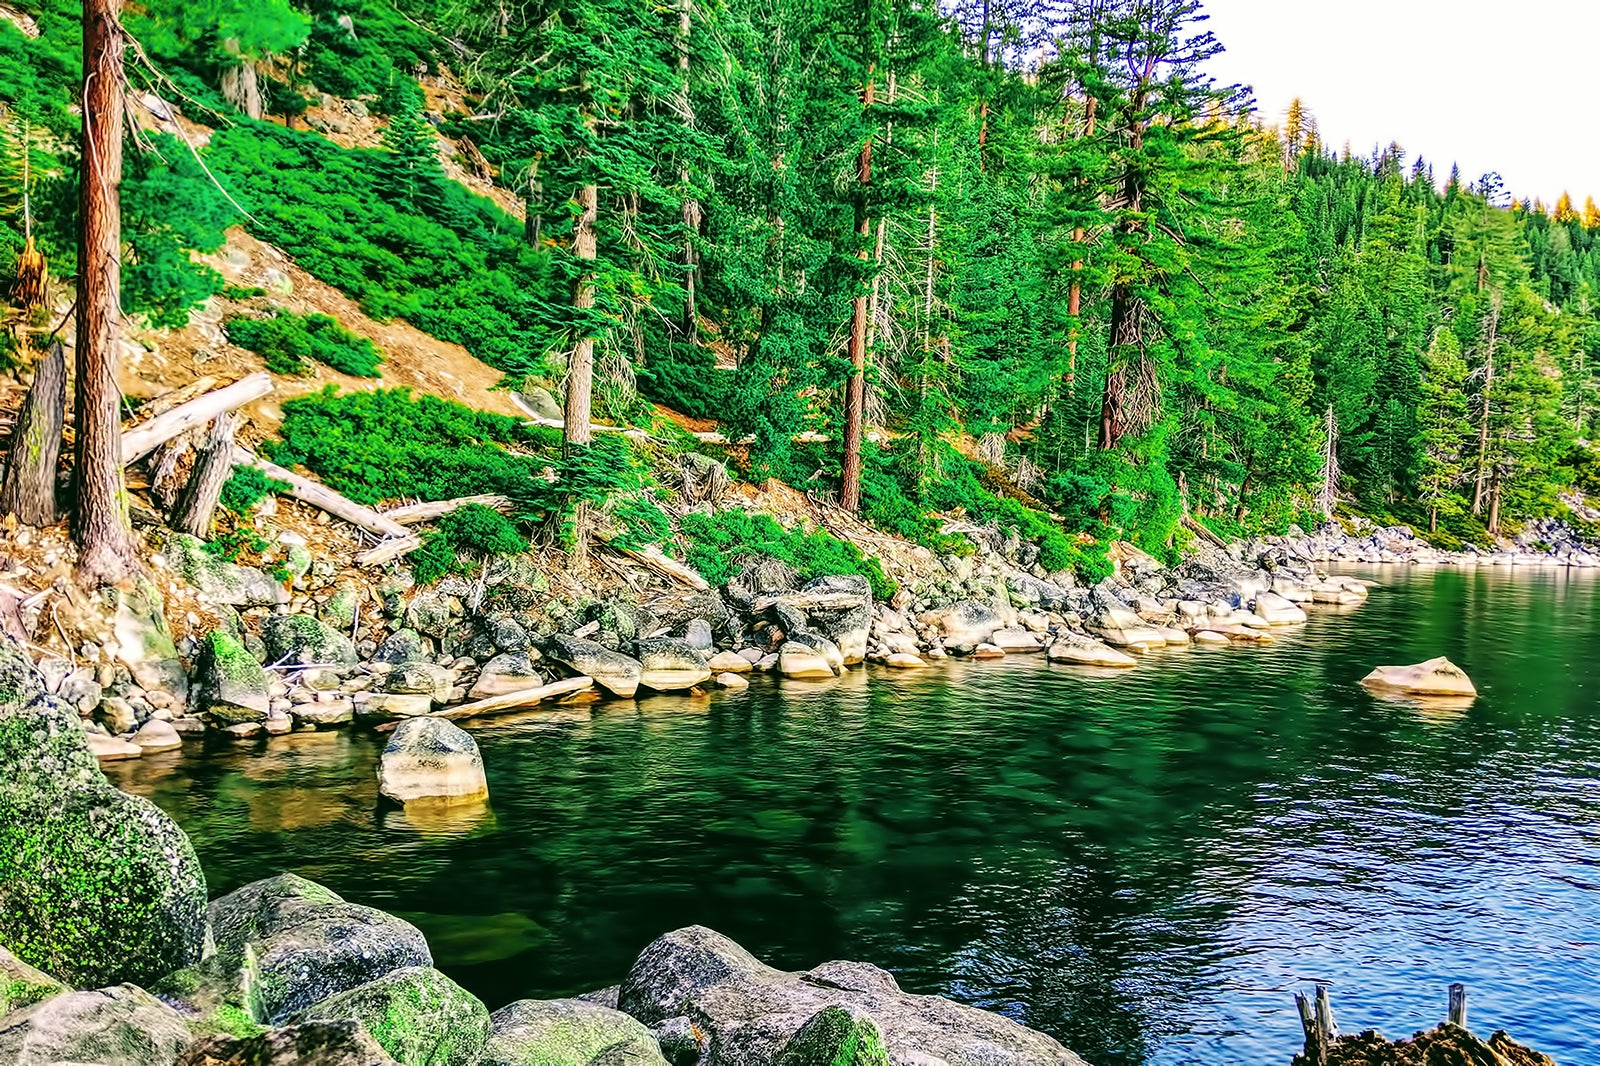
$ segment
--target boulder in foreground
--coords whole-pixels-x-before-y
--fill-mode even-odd
[[[127,983],[93,991],[75,992],[56,996],[0,1019],[0,1062],[22,1066],[75,1063],[103,1066],[171,1066],[193,1038],[178,1012],[149,993]]]
[[[314,1022],[274,1029],[246,1037],[218,1034],[203,1038],[190,1047],[178,1061],[177,1066],[399,1066],[356,1021],[346,1020],[337,1022]]]
[[[412,967],[393,971],[371,982],[330,997],[316,1004],[300,1018],[301,1022],[355,1020],[389,1053],[404,1066],[474,1066],[490,1032],[490,1014],[482,1002],[437,970],[427,967]]]
[[[1404,666],[1378,666],[1361,681],[1367,686],[1414,695],[1441,696],[1473,696],[1477,694],[1475,687],[1465,672],[1445,657],[1439,657],[1419,664]]]
[[[699,1066],[734,1066],[795,1061],[788,1053],[803,1057],[813,1043],[838,1033],[842,1041],[868,1042],[874,1026],[890,1062],[942,1061],[953,1066],[1085,1066],[1084,1061],[1050,1037],[995,1014],[938,997],[904,994],[889,973],[861,963],[830,963],[802,975],[769,968],[725,936],[696,925],[669,933],[650,944],[635,962],[620,989],[618,1007],[655,1030],[685,1022],[708,1035],[708,1051]]]
[[[580,999],[518,1000],[495,1012],[491,1019],[492,1031],[476,1066],[660,1066],[667,1066],[656,1041],[645,1027],[631,1016],[601,1004]]]

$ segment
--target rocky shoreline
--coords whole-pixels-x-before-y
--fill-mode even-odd
[[[1264,553],[1220,552],[1170,568],[1124,545],[1116,575],[1089,587],[1025,564],[1026,546],[1000,545],[977,556],[935,557],[887,602],[878,601],[864,576],[833,575],[802,582],[791,567],[767,556],[742,556],[721,591],[669,579],[568,603],[550,596],[547,578],[527,556],[487,563],[475,582],[456,575],[421,589],[400,566],[375,578],[316,566],[301,554],[288,583],[208,555],[196,539],[173,533],[152,566],[167,592],[145,579],[79,615],[76,627],[98,635],[75,648],[72,659],[46,655],[38,663],[46,691],[79,710],[97,757],[130,758],[208,737],[244,742],[279,733],[363,726],[388,731],[410,718],[461,720],[565,703],[630,699],[647,692],[697,695],[745,686],[753,673],[824,681],[864,662],[910,671],[949,656],[992,658],[1038,652],[1054,662],[1106,668],[1135,667],[1141,653],[1169,644],[1265,643],[1274,627],[1304,623],[1309,604],[1354,605],[1367,598],[1366,583]],[[200,625],[175,641],[167,619],[181,610]],[[33,618],[35,630],[55,619]]]
[[[0,819],[0,1061],[28,1066],[67,1062],[103,1066],[710,1066],[921,1063],[1083,1066],[1083,1060],[1051,1038],[1000,1016],[937,997],[906,994],[886,971],[858,962],[827,962],[801,974],[772,969],[720,934],[697,926],[669,932],[645,947],[618,985],[570,999],[517,1001],[494,1011],[436,969],[424,935],[402,919],[345,900],[316,883],[288,873],[256,882],[208,902],[204,874],[185,834],[153,804],[110,787],[101,774],[75,709],[44,690],[44,680],[15,645],[3,644],[0,658]]]

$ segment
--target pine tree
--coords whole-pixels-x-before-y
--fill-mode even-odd
[[[1421,456],[1418,500],[1428,509],[1430,533],[1437,531],[1440,514],[1453,515],[1460,512],[1461,502],[1456,490],[1465,473],[1466,444],[1470,437],[1471,423],[1466,390],[1467,368],[1458,338],[1452,330],[1442,328],[1437,330],[1426,354],[1417,421],[1420,427]]]
[[[389,200],[399,204],[412,213],[437,215],[443,206],[445,174],[440,160],[438,141],[422,113],[423,97],[414,85],[402,85],[398,98],[398,105],[382,135],[382,144],[388,153],[379,162],[378,187]]]

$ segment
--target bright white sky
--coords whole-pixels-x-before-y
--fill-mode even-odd
[[[1581,211],[1586,194],[1600,199],[1600,122],[1595,121],[1600,64],[1592,50],[1600,38],[1600,0],[1253,0],[1204,0],[1207,26],[1227,49],[1210,68],[1219,81],[1251,84],[1263,119],[1280,122],[1292,97],[1301,96],[1315,116],[1325,143],[1342,151],[1346,141],[1357,155],[1369,155],[1375,145],[1399,142],[1410,164],[1420,154],[1431,163],[1441,184],[1456,161],[1465,181],[1474,181],[1487,171],[1498,171],[1515,198],[1541,197],[1548,207],[1565,188]]]

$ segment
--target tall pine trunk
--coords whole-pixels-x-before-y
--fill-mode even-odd
[[[1484,500],[1488,468],[1488,448],[1490,436],[1491,402],[1495,371],[1494,359],[1501,303],[1497,296],[1493,302],[1486,332],[1485,359],[1485,375],[1482,392],[1478,448],[1474,480],[1474,494],[1470,512],[1475,516],[1480,514]],[[1485,273],[1485,268],[1480,267],[1480,274]]]
[[[849,351],[852,369],[846,392],[841,505],[851,513],[860,510],[861,456],[865,399],[865,371],[869,309],[869,288],[858,284],[858,293],[853,303]],[[872,235],[868,196],[871,179],[872,155],[872,137],[870,131],[860,151],[858,162],[858,188],[855,212],[856,232],[860,242],[858,257],[863,263],[868,262],[871,252],[868,243]],[[863,94],[863,110],[870,110],[874,103],[874,66],[870,66]]]
[[[117,381],[117,353],[120,270],[120,187],[124,114],[123,65],[125,42],[119,19],[120,0],[84,0],[82,21],[84,57],[83,140],[80,164],[80,228],[75,367],[75,471],[76,507],[74,534],[79,549],[78,578],[88,587],[117,583],[138,567],[129,526],[121,449],[120,393]]]
[[[1075,386],[1077,354],[1079,340],[1081,305],[1081,278],[1085,260],[1078,258],[1072,264],[1072,279],[1070,284],[1068,311],[1069,315],[1068,362],[1064,382],[1069,397],[1074,392]],[[1096,130],[1096,97],[1086,94],[1086,123],[1084,139],[1094,138]],[[1080,225],[1073,229],[1073,239],[1075,246],[1081,247],[1086,237],[1086,228]]]
[[[573,305],[578,314],[580,334],[569,362],[564,410],[564,445],[569,458],[577,449],[588,448],[592,439],[592,398],[595,340],[585,313],[594,307],[596,299],[594,274],[591,266],[584,266],[576,284]],[[598,187],[592,183],[580,187],[577,200],[580,211],[574,237],[574,255],[582,262],[592,264],[597,255]],[[579,570],[587,565],[589,522],[588,505],[581,501],[575,505],[573,518],[574,564]]]
[[[685,300],[683,330],[692,345],[698,342],[697,280],[698,262],[695,240],[699,233],[702,220],[702,206],[689,192],[690,172],[686,162],[680,166],[679,179],[684,192],[681,209],[684,232],[683,244],[684,288]],[[687,126],[693,126],[693,113],[690,92],[690,41],[692,30],[693,0],[679,0],[678,52],[677,59],[680,77],[682,117]]]

